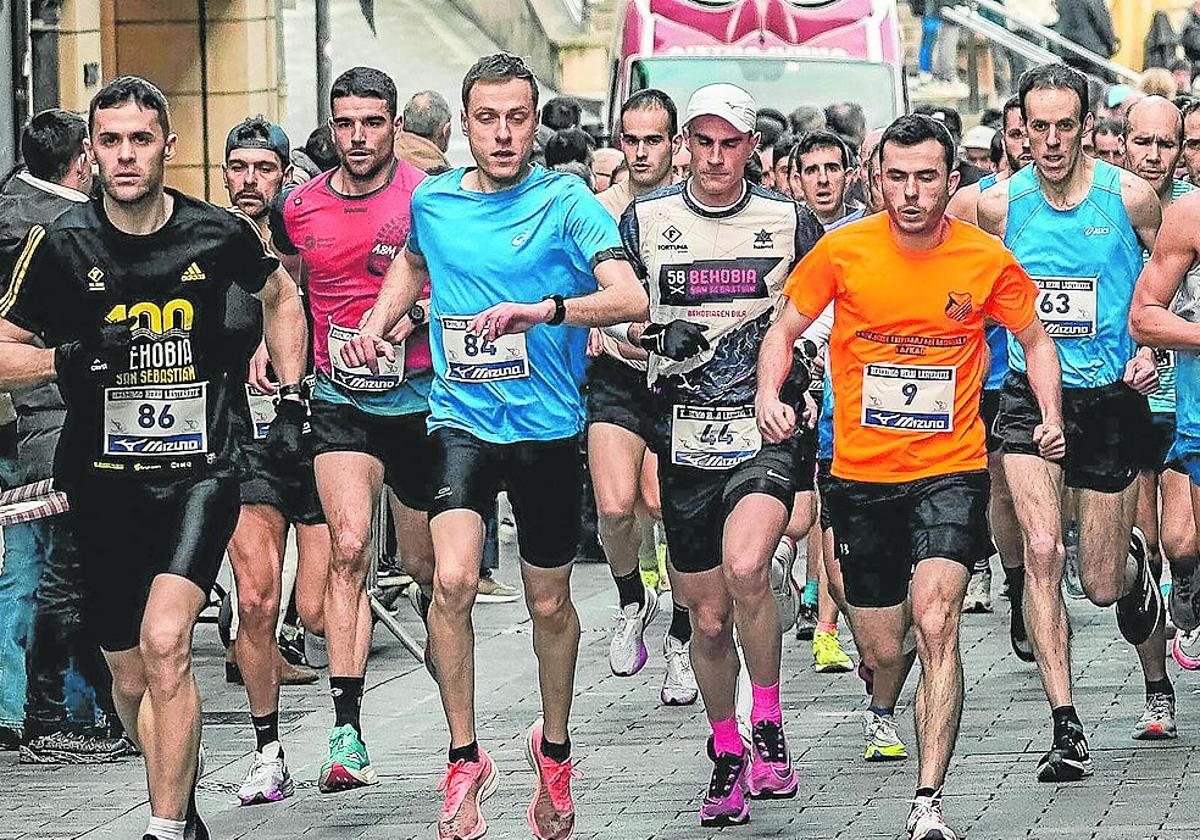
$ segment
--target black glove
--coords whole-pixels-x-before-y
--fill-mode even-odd
[[[268,453],[276,457],[287,457],[299,452],[304,425],[307,419],[307,407],[302,401],[295,399],[280,399],[276,406],[276,416],[270,425],[264,442]]]
[[[132,319],[118,323],[106,323],[93,335],[57,346],[54,351],[54,365],[57,378],[62,382],[71,383],[91,382],[106,385],[115,380],[116,375],[127,370],[129,362],[129,350],[132,339],[132,329],[136,321]]]
[[[681,361],[709,349],[710,345],[704,336],[709,327],[678,319],[665,324],[650,323],[645,329],[639,341],[639,345],[649,352],[677,361]]]
[[[812,382],[807,355],[807,347],[794,347],[793,352],[793,362],[788,375],[783,384],[780,394],[780,400],[794,408],[797,412],[798,418],[805,406],[804,397]]]

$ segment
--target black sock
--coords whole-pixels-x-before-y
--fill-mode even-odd
[[[335,727],[339,727],[347,724],[353,726],[361,739],[360,712],[364,681],[364,677],[330,676],[330,687],[335,709]]]
[[[279,721],[279,712],[275,711],[267,715],[261,716],[251,716],[256,739],[256,750],[260,752],[268,744],[279,741],[278,725]]]
[[[1052,709],[1052,715],[1056,736],[1061,729],[1065,728],[1068,723],[1073,723],[1082,728],[1082,726],[1073,704]]]
[[[564,743],[560,744],[549,741],[543,734],[541,742],[541,747],[543,754],[557,763],[562,763],[570,759],[571,745],[569,735]]]
[[[1165,694],[1173,697],[1174,693],[1173,686],[1168,676],[1161,680],[1153,681],[1146,681],[1145,685],[1147,698],[1152,694]]]
[[[668,631],[668,635],[677,640],[686,644],[690,641],[692,633],[689,611],[684,607],[674,603],[671,623]]]
[[[619,603],[622,608],[632,604],[637,604],[641,608],[645,602],[645,587],[641,578],[640,569],[636,568],[625,576],[612,576],[618,589]]]
[[[479,750],[477,741],[473,741],[469,744],[461,747],[450,747],[448,754],[448,763],[454,764],[459,761],[476,762],[480,761]]]
[[[915,794],[916,798],[926,797],[927,798],[935,798],[939,796],[939,791],[936,789],[928,787],[918,787]]]

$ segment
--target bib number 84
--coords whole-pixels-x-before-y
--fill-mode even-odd
[[[464,344],[464,349],[467,356],[474,357],[481,355],[488,355],[495,356],[497,353],[496,345],[485,337],[468,332],[464,336],[463,340]]]
[[[175,424],[176,418],[171,412],[171,404],[167,403],[162,405],[160,410],[156,411],[156,406],[151,403],[142,403],[138,409],[138,425],[145,429],[151,429],[156,427],[162,429],[171,429]]]

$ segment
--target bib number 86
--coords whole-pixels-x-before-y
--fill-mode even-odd
[[[159,428],[164,429],[170,429],[175,425],[176,419],[171,412],[171,403],[163,404],[158,411],[153,403],[142,403],[138,409],[138,425],[145,429]]]
[[[493,342],[484,337],[478,336],[469,332],[464,337],[464,349],[467,356],[474,357],[481,355],[496,355],[497,350]]]

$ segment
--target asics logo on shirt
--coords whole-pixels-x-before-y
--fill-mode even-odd
[[[511,243],[514,248],[519,247],[524,244],[530,234],[527,232],[522,232],[513,238]]]
[[[1085,236],[1093,236],[1106,235],[1111,232],[1111,228],[1107,227],[1087,227],[1084,232]]]

